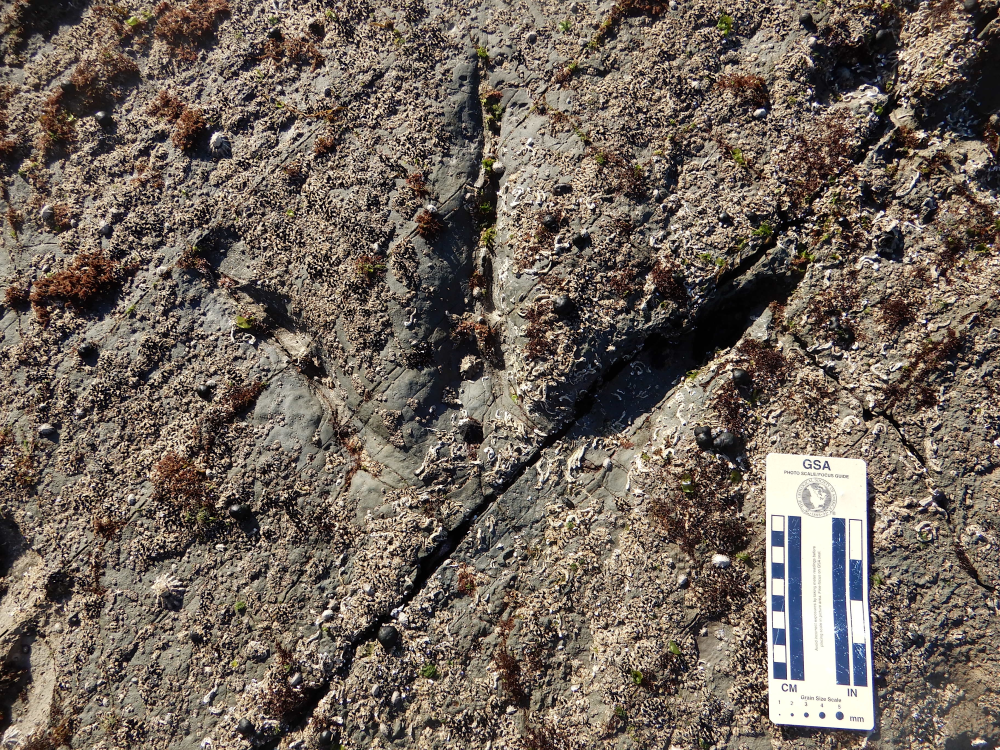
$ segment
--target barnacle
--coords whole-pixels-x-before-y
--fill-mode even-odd
[[[213,157],[222,158],[231,156],[232,150],[230,142],[227,136],[220,131],[216,131],[212,135],[209,142],[210,151]]]
[[[151,591],[156,598],[163,609],[175,610],[179,608],[183,600],[183,596],[186,590],[180,580],[170,574],[163,574],[154,580],[151,586]]]

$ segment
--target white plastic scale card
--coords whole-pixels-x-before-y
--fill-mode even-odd
[[[770,719],[777,724],[839,729],[874,730],[874,700],[868,590],[868,534],[866,465],[863,460],[769,453],[766,466],[766,508],[769,544],[767,550],[767,608],[769,620],[768,659]]]

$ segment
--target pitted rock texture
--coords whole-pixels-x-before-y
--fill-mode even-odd
[[[0,11],[0,197],[5,216],[0,267],[0,725],[3,748],[731,748],[1000,748],[1000,484],[997,279],[1000,22],[997,1],[852,3],[558,2],[165,1],[153,6],[8,0]],[[871,734],[784,729],[768,722],[764,648],[764,458],[770,451],[860,458],[868,461],[877,729]]]

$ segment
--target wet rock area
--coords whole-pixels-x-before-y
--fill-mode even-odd
[[[408,748],[546,749],[1000,748],[1000,421],[998,269],[1000,265],[1000,25],[997,1],[788,2],[340,0],[164,0],[155,4],[10,0],[0,3],[0,743],[5,750]],[[859,458],[867,461],[877,729],[871,733],[778,727],[767,719],[764,462],[769,452]]]

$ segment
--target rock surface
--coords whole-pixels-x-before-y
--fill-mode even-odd
[[[7,225],[0,241],[0,730],[5,748],[447,748],[997,748],[1000,744],[1000,464],[998,142],[998,2],[853,4],[624,2],[279,2],[168,0],[153,7],[15,0],[0,9],[0,180]],[[871,736],[778,728],[767,720],[763,586],[764,457],[771,451],[861,458],[868,462],[872,533],[871,590],[878,726]]]

